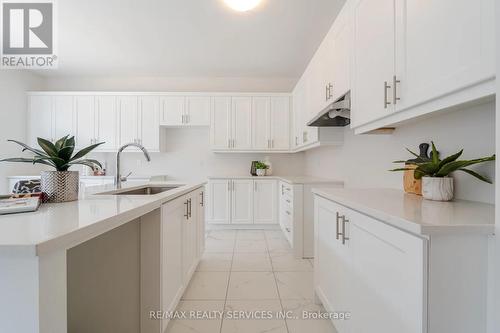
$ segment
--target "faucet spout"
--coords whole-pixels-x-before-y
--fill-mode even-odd
[[[130,147],[134,147],[138,148],[142,151],[144,155],[146,160],[149,162],[151,161],[151,158],[149,153],[145,147],[137,143],[128,143],[119,148],[116,159],[116,171],[115,184],[117,188],[121,188],[122,179],[121,174],[120,166],[121,158],[121,154],[126,148]]]

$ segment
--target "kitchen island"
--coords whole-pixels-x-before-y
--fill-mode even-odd
[[[85,331],[106,331],[105,325],[95,327],[84,322],[98,321],[99,306],[118,306],[108,310],[116,315],[101,322],[116,322],[116,332],[158,332],[167,324],[167,320],[150,321],[146,316],[148,310],[170,310],[175,307],[195,268],[203,249],[204,229],[204,183],[183,183],[162,182],[145,184],[117,190],[111,185],[88,188],[78,201],[58,204],[43,204],[37,212],[0,216],[0,332],[53,333],[77,331],[79,325],[87,324]],[[166,191],[155,194],[134,194],[146,185],[153,188],[170,188]],[[170,283],[168,288],[162,288],[162,283],[167,277]],[[117,293],[110,293],[105,290],[117,286]],[[79,308],[76,304],[87,304],[88,308]],[[111,268],[122,274],[120,279]],[[135,306],[126,308],[126,304],[132,302]],[[115,278],[117,283],[104,280]]]

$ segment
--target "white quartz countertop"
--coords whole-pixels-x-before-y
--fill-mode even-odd
[[[112,191],[116,189],[113,185],[93,186],[81,193],[79,201],[53,204],[44,204],[35,212],[6,215],[0,215],[0,255],[20,253],[35,255],[55,249],[68,248],[74,245],[92,238],[139,217],[158,208],[165,203],[203,186],[205,182],[190,183],[186,182],[155,182],[132,186],[124,184],[122,189],[130,189],[139,188],[145,185],[159,186],[172,185],[183,185],[178,188],[154,195],[102,195],[97,193]]]
[[[318,183],[316,184],[324,183],[339,184],[343,185],[343,181],[339,180],[323,178],[308,176],[280,176],[276,175],[270,176],[262,176],[240,175],[233,176],[227,175],[223,176],[211,176],[207,178],[212,179],[274,179],[278,180],[283,181],[290,184],[313,184]]]
[[[493,234],[495,221],[494,212],[494,205],[470,201],[458,200],[447,202],[442,202],[426,200],[420,196],[406,193],[400,190],[388,189],[322,189],[313,189],[313,193],[334,202],[398,228],[419,235],[425,235],[455,233],[484,234]]]

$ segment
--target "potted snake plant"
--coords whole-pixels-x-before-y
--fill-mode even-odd
[[[393,163],[400,163],[413,164],[413,168],[409,167],[397,168],[389,171],[414,171],[414,175],[415,179],[422,179],[422,194],[425,199],[439,201],[449,201],[453,198],[454,192],[454,181],[450,174],[456,171],[462,171],[480,180],[492,184],[491,180],[476,172],[467,168],[469,166],[495,160],[495,155],[487,157],[468,160],[457,160],[463,154],[463,149],[458,152],[443,159],[440,159],[439,154],[433,142],[431,142],[432,148],[431,158],[425,158],[407,149],[412,154],[418,158],[411,162],[407,161],[396,161]]]
[[[33,148],[21,142],[14,140],[7,140],[22,146],[22,152],[28,151],[32,153],[33,157],[28,157],[8,158],[0,160],[0,162],[16,162],[48,165],[56,170],[50,171],[41,171],[41,189],[43,197],[43,201],[52,203],[61,202],[73,201],[78,199],[79,179],[79,171],[69,171],[70,167],[76,165],[82,165],[94,168],[102,168],[100,163],[96,160],[92,159],[84,159],[85,156],[104,142],[94,144],[74,153],[75,147],[75,137],[67,135],[54,142],[41,138],[37,138],[37,142],[41,149]]]

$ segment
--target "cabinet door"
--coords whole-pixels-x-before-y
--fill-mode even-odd
[[[201,258],[205,250],[205,226],[206,220],[205,221],[206,214],[205,216],[206,204],[206,197],[205,188],[204,188],[198,192],[197,209],[197,250],[198,258]]]
[[[197,205],[196,207],[197,199],[196,195],[188,195],[185,199],[185,218],[182,229],[183,234],[182,237],[183,241],[182,246],[183,252],[182,250],[183,273],[184,284],[187,285],[196,267],[197,261]]]
[[[162,206],[161,237],[161,260],[162,264],[161,269],[161,299],[162,311],[171,311],[175,310],[177,300],[180,299],[184,284],[183,279],[182,254],[182,245],[183,239],[182,234],[182,230],[185,219],[184,215],[186,210],[185,199],[183,197],[167,203]],[[162,332],[165,332],[168,319],[162,322]]]
[[[209,96],[191,96],[186,98],[187,107],[186,110],[186,116],[187,124],[191,126],[210,126],[210,121],[211,99]]]
[[[396,1],[396,55],[396,69],[397,77],[401,82],[398,86],[398,96],[402,99],[397,101],[396,109],[401,110],[472,86],[495,76],[494,52],[494,0],[480,0],[472,2],[467,0],[443,0],[438,3],[414,0]]]
[[[94,143],[94,141],[97,137],[96,132],[96,122],[95,101],[94,96],[76,96],[74,106],[75,104],[75,109],[77,122],[76,135],[76,145],[80,148],[88,146]]]
[[[57,140],[67,135],[74,136],[76,133],[76,122],[74,108],[74,96],[53,96],[54,110],[54,139]]]
[[[274,180],[254,180],[254,199],[253,197],[254,208],[253,212],[255,224],[273,224],[277,223],[277,182]]]
[[[115,96],[96,96],[96,133],[98,142],[105,142],[103,145],[99,146],[98,150],[105,151],[112,151],[117,149],[119,145],[118,142],[118,114]]]
[[[167,97],[163,97],[161,101],[162,107],[162,111],[161,124],[167,126],[180,126],[184,125],[185,113],[185,96],[169,96]]]
[[[230,195],[230,180],[226,179],[216,179],[209,181],[208,189],[209,191],[207,199],[208,201],[208,219],[210,223],[221,224],[230,224],[230,204],[231,200]]]
[[[270,113],[271,111],[271,99],[268,97],[254,97],[252,100],[252,107],[253,109],[252,114],[252,118],[253,136],[252,143],[253,149],[264,150],[270,149],[271,147],[270,127],[271,119]]]
[[[331,97],[329,102],[333,102],[350,90],[351,51],[352,32],[351,17],[349,10],[351,8],[346,8],[347,4],[337,17],[332,32],[332,49],[331,58],[332,78]]]
[[[290,146],[290,97],[271,97],[271,118],[270,122],[271,130],[271,148],[274,150],[288,150]]]
[[[230,145],[231,103],[231,97],[214,97],[212,103],[213,103],[211,119],[210,136],[211,145],[212,149],[229,149]]]
[[[301,78],[297,84],[293,92],[293,117],[294,137],[292,138],[292,142],[295,149],[303,145],[303,136],[304,124],[303,120],[304,98],[304,91],[305,91],[303,78]]]
[[[232,205],[231,210],[231,224],[249,224],[253,223],[253,197],[254,187],[253,180],[242,180],[239,179],[231,181],[231,201]]]
[[[315,261],[314,265],[315,275],[315,287],[317,291],[323,299],[325,308],[329,311],[336,311],[340,312],[351,311],[351,303],[353,295],[352,286],[350,279],[351,263],[349,248],[349,244],[342,244],[340,237],[336,237],[338,232],[342,232],[340,223],[337,218],[337,214],[343,214],[338,205],[319,197],[315,197],[315,227]],[[342,333],[347,332],[355,333],[364,331],[359,331],[351,330],[351,320],[336,320],[335,325],[337,331]]]
[[[352,307],[352,332],[382,332],[393,333],[406,332],[410,333],[425,332],[424,317],[424,265],[424,241],[397,229],[386,225],[361,214],[349,210],[346,215],[350,222],[349,235],[349,242],[353,266],[351,280],[353,287],[349,296],[354,300]]]
[[[139,137],[138,132],[138,101],[137,97],[133,96],[121,96],[117,98],[118,102],[119,110],[119,114],[120,122],[119,120],[120,132],[120,145],[137,142]]]
[[[53,96],[31,96],[30,99],[29,128],[29,141],[32,146],[37,147],[37,138],[40,137],[49,140],[53,141],[54,137],[53,132]]]
[[[139,97],[140,115],[140,125],[139,132],[140,142],[144,147],[150,151],[159,151],[159,134],[160,130],[159,125],[159,97],[153,96],[145,96]]]
[[[354,5],[354,53],[353,76],[352,124],[355,127],[390,114],[393,110],[392,97],[392,89],[385,89],[384,82],[391,86],[394,72],[394,19],[395,15],[394,0],[355,0]],[[392,104],[385,106],[385,101]],[[384,92],[387,91],[387,98]]]
[[[242,150],[248,150],[252,148],[252,97],[232,97],[232,128],[231,135],[233,142],[233,149]]]

